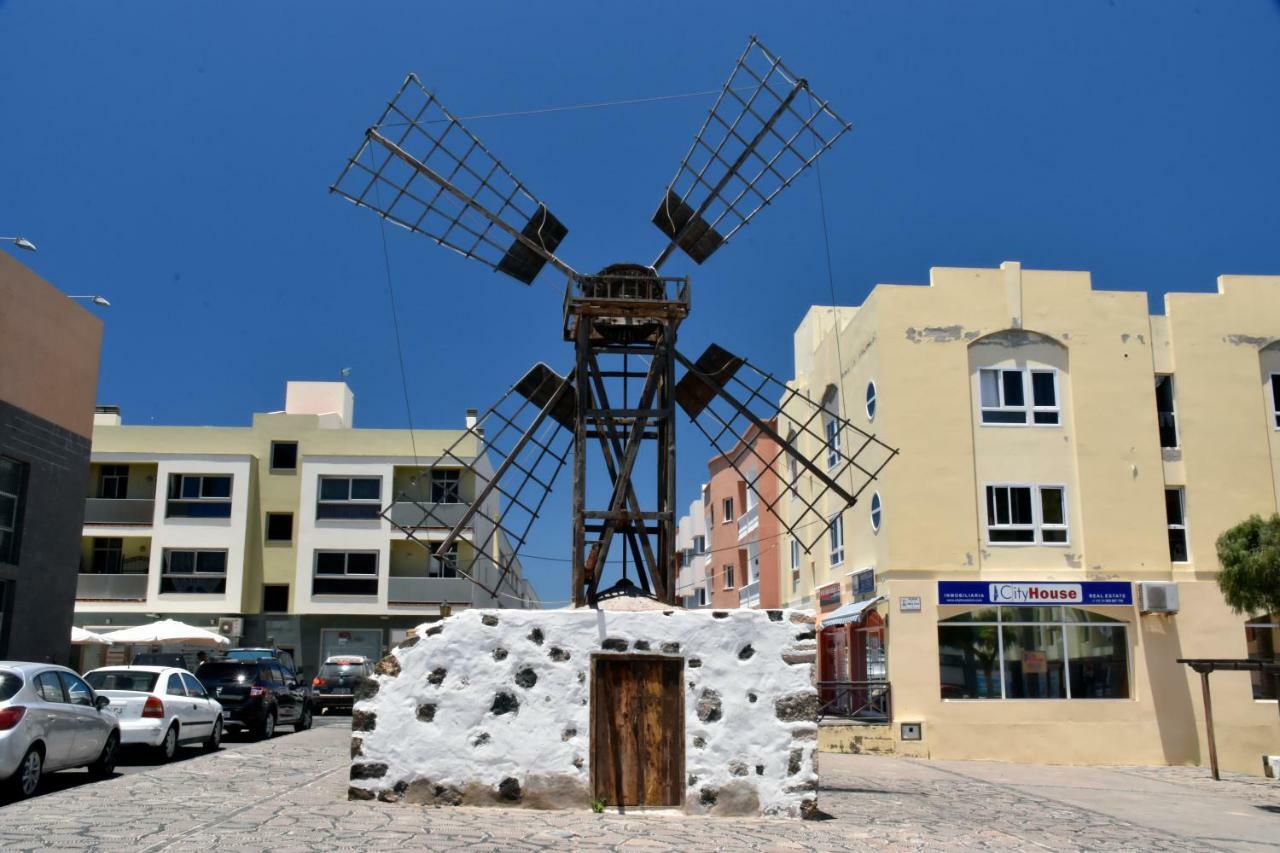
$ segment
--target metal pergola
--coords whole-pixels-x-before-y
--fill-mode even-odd
[[[1188,665],[1200,675],[1212,776],[1216,780],[1220,779],[1213,722],[1209,675],[1216,671],[1242,671],[1266,673],[1280,679],[1280,660],[1242,659],[1177,659],[1177,662]]]

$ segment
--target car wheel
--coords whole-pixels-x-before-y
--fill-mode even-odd
[[[213,751],[220,749],[223,735],[223,723],[220,716],[215,722],[209,738],[205,743],[206,750]]]
[[[294,726],[295,732],[299,732],[307,730],[312,726],[313,718],[313,713],[310,705],[304,705],[301,714]]]
[[[111,776],[114,772],[118,755],[119,735],[113,731],[109,736],[101,752],[95,762],[88,767],[90,775],[96,778],[103,778]]]
[[[173,723],[166,732],[163,740],[157,749],[164,761],[171,761],[175,756],[178,744],[178,734],[177,723]]]
[[[22,799],[32,796],[38,788],[42,777],[43,765],[43,757],[41,752],[33,745],[27,751],[14,773],[6,782],[9,795],[15,800]]]
[[[259,739],[270,739],[275,734],[276,720],[276,716],[274,711],[268,711],[265,715],[259,729]]]

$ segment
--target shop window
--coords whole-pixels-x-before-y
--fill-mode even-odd
[[[1068,533],[1065,486],[1008,485],[1000,484],[986,486],[986,502],[988,542],[992,544],[1068,544]]]
[[[1276,661],[1280,646],[1280,620],[1275,616],[1264,616],[1249,620],[1245,627],[1245,633],[1248,659]],[[1269,673],[1251,672],[1252,691],[1254,700],[1277,700],[1277,676]]]
[[[942,699],[1128,699],[1128,648],[1125,624],[1079,608],[1049,607],[991,607],[975,609],[940,621],[938,629],[941,693]]]
[[[1174,487],[1165,489],[1165,498],[1168,529],[1168,536],[1171,561],[1175,563],[1185,563],[1189,561],[1185,508],[1185,493],[1183,487]]]
[[[1162,448],[1175,448],[1179,447],[1179,441],[1174,396],[1174,379],[1172,375],[1160,375],[1155,378],[1155,389],[1159,435]]]

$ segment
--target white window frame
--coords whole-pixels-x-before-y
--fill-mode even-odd
[[[1280,372],[1273,372],[1269,374],[1269,385],[1268,390],[1270,398],[1270,406],[1272,418],[1272,426],[1274,430],[1280,431]]]
[[[801,561],[800,552],[801,552],[799,540],[794,537],[790,537],[790,560],[791,588],[793,593],[799,590]]]
[[[381,505],[382,477],[375,475],[360,475],[349,474],[345,475],[319,475],[317,485],[317,504],[337,504],[341,505],[358,504],[372,504]],[[358,479],[376,481],[378,485],[378,498],[351,498],[352,489],[351,482]],[[342,499],[334,498],[323,498],[324,482],[337,480],[347,480],[347,497]]]
[[[162,548],[160,572],[162,587],[165,578],[191,578],[208,579],[221,578],[224,582],[223,592],[162,592],[161,595],[201,595],[214,596],[225,595],[227,591],[225,584],[229,579],[229,549],[207,548],[178,548]],[[208,553],[220,554],[223,558],[221,571],[200,571],[198,567],[200,555]],[[188,553],[192,555],[192,566],[190,572],[174,572],[170,570],[171,558],[176,553]]]
[[[869,422],[874,422],[877,413],[878,397],[878,390],[874,379],[868,381],[866,395],[865,405],[867,417]]]
[[[459,543],[455,541],[444,555],[439,557],[432,555],[428,556],[428,578],[458,578],[462,576],[459,572],[459,553]]]
[[[734,498],[730,497],[722,499],[722,523],[727,523],[736,522],[734,515]]]
[[[1187,560],[1173,560],[1171,551],[1171,563],[1175,565],[1187,565],[1191,563],[1191,553],[1187,520],[1186,491],[1185,486],[1178,485],[1174,486],[1166,485],[1165,489],[1166,493],[1170,491],[1178,492],[1181,523],[1175,524],[1167,521],[1167,527],[1170,531],[1179,529],[1182,533]]]
[[[693,538],[693,553],[699,555],[706,552],[705,536],[701,535],[695,535]]]
[[[734,588],[734,572],[735,566],[732,564],[724,564],[722,573],[723,577],[723,589],[728,590]]]
[[[1062,424],[1060,371],[1054,366],[1000,366],[980,367],[977,372],[977,389],[980,425],[987,427],[1027,427],[1058,428]],[[1033,378],[1034,374],[1049,374],[1052,379],[1054,399],[1053,405],[1039,405],[1035,402]],[[1024,401],[1022,405],[1006,404],[1004,378],[1005,373],[1018,373]],[[984,372],[997,374],[996,388],[998,397],[998,405],[988,406],[983,399],[983,383],[982,379]],[[987,412],[1000,413],[1021,413],[1022,421],[988,421],[985,416]],[[1037,423],[1035,414],[1054,414],[1053,423]]]
[[[828,536],[829,548],[829,566],[834,567],[844,564],[844,521],[842,513],[837,513],[829,518]]]
[[[840,422],[836,416],[830,414],[824,421],[824,432],[826,440],[826,466],[829,471],[838,467],[843,458],[842,454]]]
[[[1030,425],[1036,427],[1060,427],[1062,419],[1059,372],[1055,367],[1026,367],[1026,385],[1029,392],[1028,396],[1030,413]],[[1052,405],[1041,405],[1036,403],[1034,389],[1034,378],[1035,374],[1047,374],[1051,377],[1054,401]],[[1036,414],[1054,414],[1054,419],[1052,423],[1041,423],[1036,420]]]
[[[883,519],[883,501],[879,492],[875,491],[869,503],[869,522],[873,533],[877,533],[880,531]]]
[[[433,503],[457,505],[463,503],[461,496],[461,469],[447,468],[443,469],[431,469],[429,480],[430,496]],[[438,480],[442,492],[446,498],[451,490],[454,500],[439,501],[435,500],[437,485]]]
[[[169,492],[173,491],[174,482],[177,483],[177,496],[166,495],[166,503],[223,503],[230,504],[233,498],[235,482],[233,474],[207,474],[179,473],[175,472],[169,475]],[[206,479],[226,479],[228,483],[228,495],[224,497],[204,496],[204,484]],[[200,480],[197,497],[183,497],[183,485],[186,480]]]
[[[993,482],[984,484],[982,499],[987,545],[991,547],[1026,547],[1030,546],[1063,547],[1070,544],[1070,522],[1067,486],[1061,483]],[[992,501],[988,500],[988,492],[992,489],[1029,489],[1032,517],[1030,524],[1008,522],[1004,523],[995,522],[990,516]],[[1046,524],[1043,519],[1043,490],[1060,490],[1062,494],[1063,523]],[[1022,531],[1029,530],[1033,537],[1028,541],[993,541],[991,535],[992,530]],[[1063,541],[1045,541],[1044,530],[1054,531],[1063,530],[1066,534]],[[1012,496],[1010,492],[1008,506],[1012,508]]]

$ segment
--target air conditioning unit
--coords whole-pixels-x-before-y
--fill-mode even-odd
[[[218,632],[224,636],[239,638],[243,633],[243,619],[240,617],[220,617],[218,621]]]
[[[1262,755],[1264,774],[1265,778],[1275,779],[1280,778],[1280,756],[1272,755]]]
[[[1179,597],[1177,584],[1173,582],[1143,582],[1139,585],[1139,594],[1140,612],[1145,613],[1176,613],[1179,609]]]

